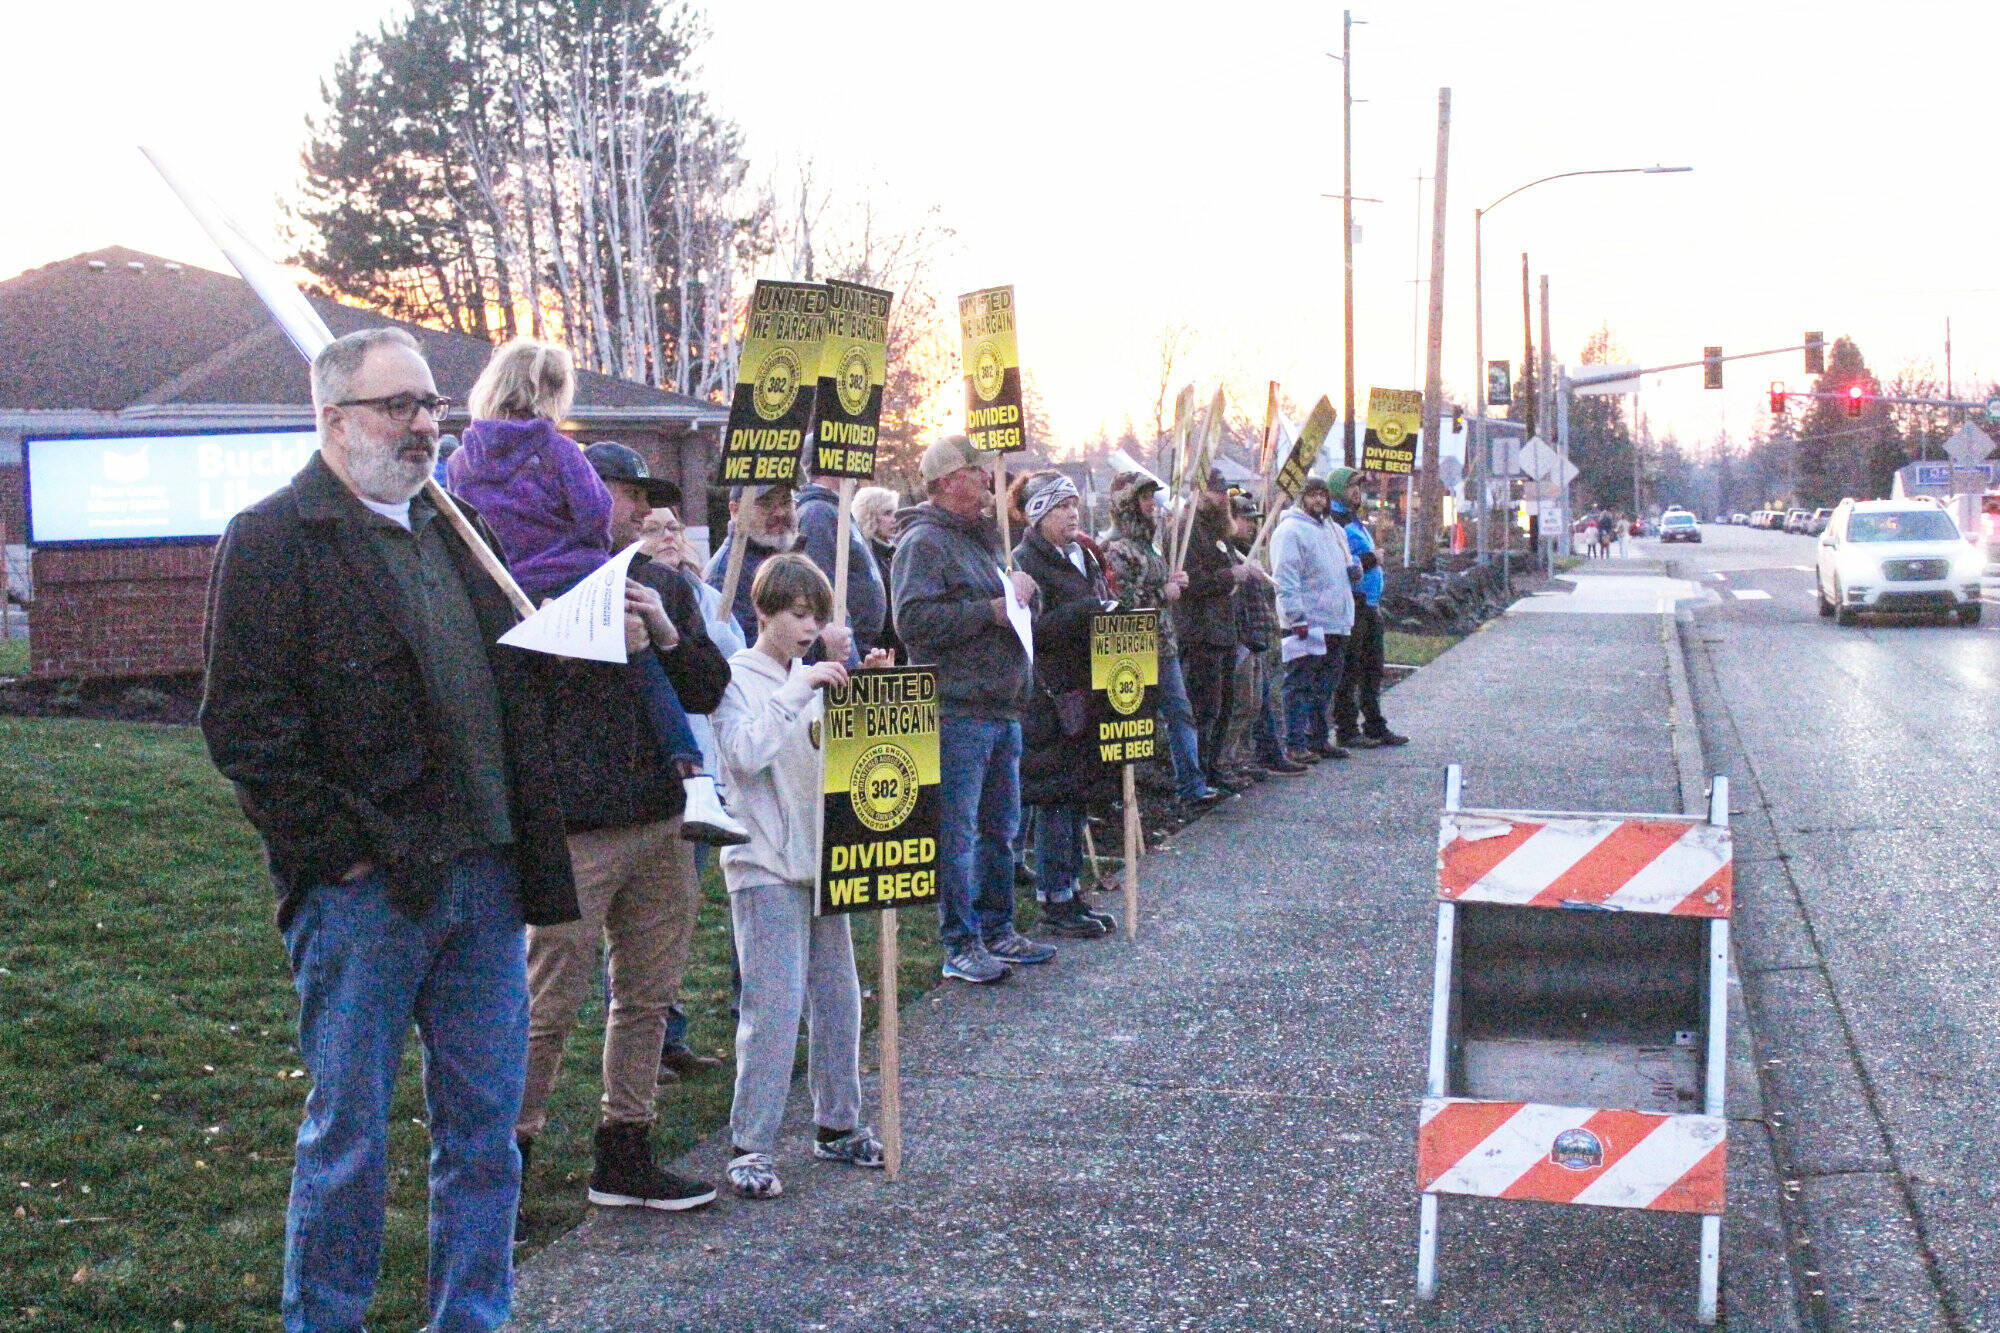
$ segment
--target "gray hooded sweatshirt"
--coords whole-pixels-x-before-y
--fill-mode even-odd
[[[943,716],[1018,721],[1025,698],[1030,674],[1027,656],[1012,625],[995,622],[991,602],[1004,595],[997,529],[985,519],[964,519],[929,502],[904,513],[890,581],[894,591],[894,626],[914,665],[936,666]]]

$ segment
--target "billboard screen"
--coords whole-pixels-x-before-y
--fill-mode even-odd
[[[29,543],[39,545],[143,541],[208,540],[220,536],[232,515],[287,483],[318,447],[314,430],[28,438],[23,441]]]

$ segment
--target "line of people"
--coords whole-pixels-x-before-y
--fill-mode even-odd
[[[1008,564],[991,511],[993,468],[961,435],[937,440],[923,454],[921,504],[871,486],[854,497],[845,614],[833,615],[839,496],[826,486],[738,488],[728,536],[697,572],[669,484],[622,444],[577,445],[558,432],[575,388],[568,355],[528,339],[502,346],[474,388],[467,439],[442,471],[476,531],[535,599],[559,594],[635,539],[643,544],[625,586],[626,663],[556,659],[497,646],[515,611],[427,492],[446,408],[415,341],[393,329],[339,338],[314,359],[311,384],[321,449],[291,483],[233,519],[218,549],[209,596],[204,738],[264,842],[300,1009],[300,1049],[313,1080],[298,1138],[286,1232],[283,1313],[288,1330],[358,1329],[380,1266],[390,1096],[409,1026],[421,1037],[432,1143],[430,1328],[493,1329],[507,1317],[521,1178],[545,1123],[565,1041],[600,970],[609,991],[590,1200],[671,1211],[708,1204],[716,1188],[663,1170],[649,1146],[658,1087],[719,1063],[688,1048],[679,990],[700,905],[700,861],[718,845],[740,978],[728,1185],[746,1199],[783,1192],[774,1152],[803,1016],[818,1160],[879,1168],[882,1148],[860,1115],[860,993],[846,917],[815,918],[821,692],[854,668],[902,660],[938,670],[942,796],[938,914],[946,977],[984,985],[1055,957],[1055,946],[1016,929],[1016,888],[1034,883],[1040,935],[1100,939],[1117,923],[1087,903],[1081,870],[1089,815],[1117,798],[1087,733],[1088,617],[1102,609],[1163,608],[1160,698],[1178,804],[1189,809],[1360,744],[1401,744],[1380,716],[1380,573],[1349,477],[1312,485],[1275,527],[1269,572],[1251,550],[1260,515],[1212,476],[1197,500],[1184,570],[1166,567],[1157,481],[1128,476],[1113,489],[1113,529],[1101,544],[1082,531],[1081,496],[1056,470],[1018,477],[1004,497],[1020,539]],[[735,541],[745,544],[734,605],[719,594]],[[1035,869],[1016,865],[1025,811]]]

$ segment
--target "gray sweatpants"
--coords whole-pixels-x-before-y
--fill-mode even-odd
[[[859,1042],[861,1007],[849,922],[844,915],[813,917],[813,889],[810,885],[768,884],[731,891],[729,901],[743,980],[736,1043],[737,1070],[730,1124],[733,1143],[741,1150],[770,1153],[776,1143],[789,1091],[802,1012],[808,1024],[808,1070],[816,1125],[845,1132],[858,1126],[860,1113]]]

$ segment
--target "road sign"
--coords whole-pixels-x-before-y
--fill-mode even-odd
[[[1549,480],[1558,469],[1561,459],[1538,435],[1529,439],[1520,451],[1519,464],[1524,474],[1537,481]]]
[[[2000,422],[2000,396],[1988,399],[1984,408],[1986,419],[1990,422]]]
[[[1965,466],[1985,460],[1993,451],[1993,440],[1976,425],[1966,422],[1944,442],[1942,448],[1946,456],[1959,466]]]

